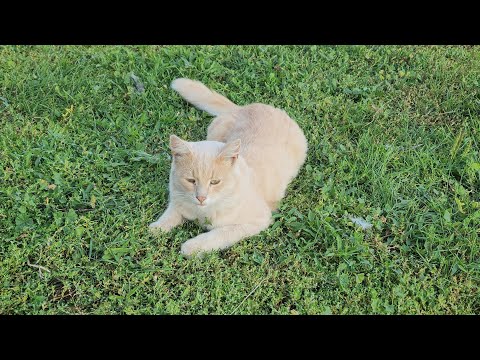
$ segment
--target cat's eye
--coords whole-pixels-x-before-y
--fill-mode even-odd
[[[195,179],[186,179],[187,181],[193,184],[195,184],[196,180],[195,182]]]
[[[215,185],[219,183],[221,181],[219,180],[211,180],[210,183],[211,185]]]

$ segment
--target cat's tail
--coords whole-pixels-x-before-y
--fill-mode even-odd
[[[196,107],[213,115],[219,115],[223,113],[227,113],[239,107],[225,97],[208,88],[200,82],[184,78],[178,78],[171,82],[171,88],[176,91],[186,100]]]

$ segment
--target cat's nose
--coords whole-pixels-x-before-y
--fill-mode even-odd
[[[196,196],[196,197],[199,201],[201,203],[206,200],[206,197],[204,196]]]

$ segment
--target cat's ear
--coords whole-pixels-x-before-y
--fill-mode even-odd
[[[191,153],[191,149],[188,143],[177,136],[175,135],[171,135],[170,138],[170,148],[172,152],[172,155],[177,156],[186,155]]]
[[[230,162],[231,162],[232,166],[237,159],[240,151],[241,141],[240,139],[236,139],[226,144],[222,149],[219,155],[219,157]]]

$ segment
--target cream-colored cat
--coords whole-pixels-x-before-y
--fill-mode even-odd
[[[210,231],[199,235],[185,242],[181,247],[181,253],[187,257],[204,252],[228,248],[243,238],[257,234],[270,225],[272,212],[284,195],[288,184],[295,177],[306,158],[307,142],[302,130],[285,112],[268,105],[258,104],[239,106],[197,81],[181,78],[173,81],[171,87],[196,107],[216,116],[208,128],[207,141],[187,142],[174,135],[170,136],[170,146],[173,156],[169,186],[170,196],[168,208],[158,220],[148,226],[153,230],[160,229],[167,232],[187,219],[192,220],[198,219]]]

